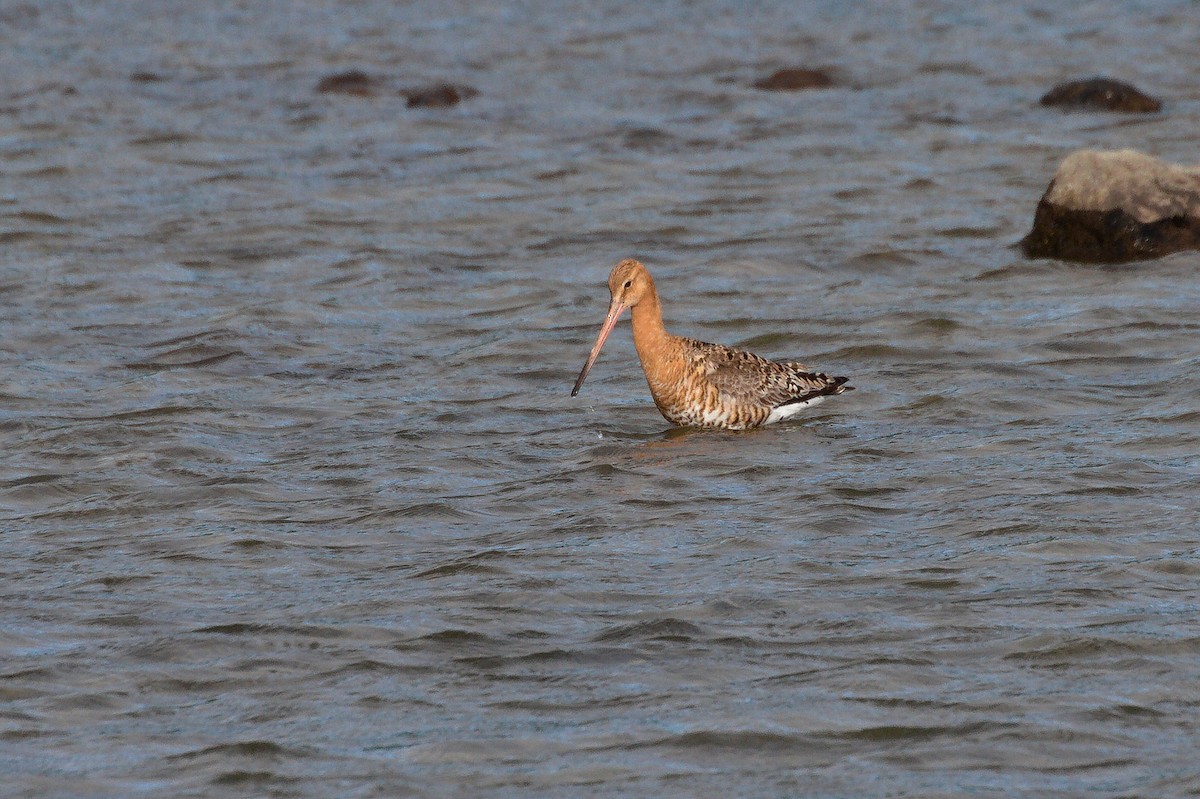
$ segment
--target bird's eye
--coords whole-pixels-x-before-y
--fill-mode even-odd
[[[631,287],[633,281],[629,280],[625,282],[624,287],[625,288],[627,289]]]

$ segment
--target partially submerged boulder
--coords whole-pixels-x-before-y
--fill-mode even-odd
[[[1057,85],[1040,99],[1040,105],[1058,107],[1068,110],[1085,110],[1142,113],[1160,112],[1162,105],[1161,101],[1142,92],[1130,84],[1104,77],[1096,77],[1091,79],[1068,82]]]
[[[337,93],[363,97],[370,96],[375,93],[380,81],[360,70],[355,69],[343,72],[330,74],[320,80],[315,90],[320,93]]]
[[[756,81],[753,86],[759,89],[773,91],[796,91],[808,89],[825,88],[833,86],[833,78],[826,72],[818,69],[800,68],[787,68],[778,70],[767,77]]]
[[[359,97],[374,97],[386,88],[388,81],[382,78],[370,75],[357,69],[329,74],[320,80],[315,88],[318,93],[347,95]],[[444,108],[453,106],[462,101],[478,95],[478,91],[470,86],[448,84],[429,85],[425,87],[401,90],[398,94],[406,99],[406,108]]]
[[[478,91],[468,86],[448,84],[440,84],[422,88],[406,90],[400,93],[406,97],[406,108],[444,108],[456,105],[462,101],[478,95]]]
[[[1115,263],[1156,258],[1179,250],[1200,249],[1200,167],[1189,168],[1171,164],[1129,149],[1117,151],[1080,150],[1069,155],[1062,163],[1038,204],[1032,230],[1020,243],[1025,255],[1084,262]]]

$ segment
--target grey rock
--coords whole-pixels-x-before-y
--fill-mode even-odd
[[[1179,250],[1200,249],[1200,167],[1186,167],[1170,164],[1135,150],[1106,151],[1082,150],[1071,154],[1063,161],[1037,207],[1033,228],[1020,244],[1027,257],[1048,257],[1074,261],[1115,263],[1156,258]]]

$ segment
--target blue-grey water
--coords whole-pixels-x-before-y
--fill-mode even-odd
[[[1135,147],[1176,163],[1198,161],[1200,11],[1192,2],[1046,3],[390,2],[59,2],[0,3],[0,774],[0,797],[1176,797],[1200,795],[1200,254],[1103,269],[1022,258],[1015,248],[1060,158],[1078,147]],[[857,388],[796,422],[746,433],[671,431],[653,407],[623,322],[577,399],[568,392],[605,314],[608,269],[624,256],[644,259],[657,279],[670,330],[851,376]],[[1067,114],[1036,104],[1054,83],[1101,74],[1129,81],[1166,102],[1150,116]],[[822,66],[836,77],[831,90],[760,92],[751,83],[782,66]],[[401,92],[448,81],[480,92],[454,108],[408,108]],[[376,80],[372,97],[316,92],[321,78],[357,68]]]

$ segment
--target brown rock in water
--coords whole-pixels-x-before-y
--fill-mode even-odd
[[[1108,151],[1081,150],[1071,154],[1063,161],[1037,207],[1033,228],[1020,244],[1027,258],[1047,257],[1080,262],[1116,263],[1155,258],[1181,250],[1200,249],[1200,167],[1187,168],[1167,163],[1134,150]]]
[[[794,91],[808,89],[829,87],[833,85],[833,79],[825,72],[820,70],[801,68],[787,68],[778,70],[768,77],[755,82],[753,86],[760,89],[775,91]]]
[[[351,70],[344,72],[331,74],[321,79],[315,89],[320,93],[338,93],[356,96],[369,96],[373,94],[377,86],[377,80],[359,70]]]
[[[418,107],[429,108],[443,108],[453,106],[464,100],[477,95],[478,91],[469,87],[446,84],[401,92],[407,99],[406,106],[410,108]]]
[[[1099,77],[1090,79],[1059,84],[1039,100],[1042,106],[1055,106],[1070,110],[1096,110],[1120,112],[1150,113],[1160,111],[1162,106],[1161,101],[1145,94],[1132,85],[1108,78]]]

